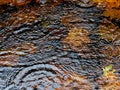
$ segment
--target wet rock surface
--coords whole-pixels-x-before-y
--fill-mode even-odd
[[[19,8],[9,6],[5,10],[4,7],[0,7],[1,11],[0,16],[0,60],[4,63],[0,63],[1,67],[0,68],[0,90],[64,90],[60,87],[62,87],[66,90],[99,90],[94,80],[102,74],[102,68],[107,65],[111,64],[115,65],[117,72],[120,72],[119,57],[111,62],[111,61],[107,60],[105,56],[101,52],[104,46],[110,43],[100,39],[99,39],[97,33],[96,35],[98,25],[100,24],[102,19],[101,16],[102,11],[93,5],[87,0],[76,3],[67,1],[57,4],[53,6],[48,5],[32,4],[27,5]],[[67,36],[70,31],[73,27],[78,28],[86,29],[85,30],[90,33],[86,35],[89,40],[89,42],[83,47],[80,46],[85,44],[84,43],[79,45],[74,46],[75,49],[71,48],[70,46],[63,43],[63,41]],[[84,87],[79,87],[80,85],[84,85]],[[83,36],[80,34],[79,38]]]

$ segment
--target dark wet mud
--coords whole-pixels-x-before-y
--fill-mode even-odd
[[[103,11],[97,8],[94,4],[84,2],[76,3],[67,1],[52,5],[47,4],[43,5],[35,3],[26,5],[21,7],[9,6],[1,6],[0,9],[0,90],[99,90],[100,87],[96,81],[97,78],[101,76],[103,72],[102,68],[103,68],[107,65],[112,64],[118,74],[120,73],[120,57],[119,38],[119,34],[117,40],[116,38],[116,43],[112,49],[110,48],[112,43],[104,39],[99,38],[98,32],[98,28],[100,24],[104,25],[103,20],[104,19],[101,15]],[[67,37],[73,35],[71,31],[74,29],[73,32],[76,32],[75,28],[84,29],[82,32],[78,32],[81,35],[75,34],[76,39]],[[119,26],[118,22],[115,22],[114,25]],[[108,49],[108,53],[104,52]],[[82,41],[78,43],[77,40]],[[77,42],[73,42],[74,39]],[[117,49],[116,47],[117,44]]]

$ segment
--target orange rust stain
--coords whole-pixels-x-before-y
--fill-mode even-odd
[[[118,45],[107,45],[104,47],[105,48],[101,50],[101,52],[106,58],[107,59],[111,60],[115,58],[115,57],[119,59],[120,57],[120,46]]]
[[[11,0],[0,0],[0,5],[6,4],[10,3]]]
[[[112,41],[112,42],[115,42],[117,41],[120,40],[120,35],[119,34],[120,33],[120,28],[111,23],[111,22],[108,22],[109,21],[103,20],[103,24],[102,24],[98,27],[98,33],[99,34],[101,39],[105,39],[106,41]],[[104,25],[103,25],[104,24]]]
[[[71,23],[78,22],[82,21],[82,18],[76,15],[77,16],[73,15],[67,15],[61,18],[61,23],[65,24],[66,26],[67,23]]]
[[[67,37],[62,40],[63,44],[66,45],[70,46],[73,50],[74,50],[82,49],[80,48],[88,44],[89,42],[90,44],[90,40],[88,36],[89,34],[89,32],[88,31],[80,28],[72,28],[68,34]]]
[[[108,17],[110,17],[110,19],[120,19],[119,12],[120,14],[120,0],[93,0],[93,2],[98,3],[99,6],[97,7],[101,6],[103,6],[101,7],[105,9],[103,13],[103,16]]]
[[[120,19],[120,14],[119,16],[120,12],[120,9],[107,9],[107,10],[103,12],[103,16],[108,17],[110,17],[110,19]]]
[[[100,3],[102,4],[106,4],[107,8],[116,7],[119,7],[120,5],[120,0],[92,0],[93,2],[101,4]],[[111,7],[109,7],[109,6],[110,6]]]
[[[60,18],[61,23],[70,28],[74,28],[75,27],[75,23],[79,23],[83,21],[83,18],[82,18],[76,14],[77,12],[76,10],[75,13],[70,14],[72,13],[68,13],[64,16]],[[77,25],[76,27],[78,27]],[[81,12],[82,14],[82,11]],[[80,26],[79,25],[79,27],[80,27]]]

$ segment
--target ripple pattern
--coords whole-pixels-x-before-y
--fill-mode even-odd
[[[81,75],[73,74],[69,72],[67,72],[57,67],[60,67],[58,66],[47,64],[37,64],[39,65],[35,65],[28,67],[24,68],[20,71],[19,72],[12,81],[14,82],[10,82],[11,84],[6,87],[5,90],[17,90],[15,89],[20,90],[36,90],[34,89],[41,90],[54,90],[61,87],[62,86],[66,87],[72,83],[73,83],[73,87],[72,85],[70,86],[71,88],[74,87],[78,87],[83,84],[83,86],[85,85],[86,87],[82,87],[86,90],[88,90],[92,87],[91,86],[87,80],[83,77]]]

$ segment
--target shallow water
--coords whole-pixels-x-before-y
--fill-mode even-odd
[[[120,72],[120,67],[119,62],[120,64],[119,52],[115,49],[112,51],[116,50],[116,56],[112,55],[112,60],[108,57],[109,55],[105,56],[105,46],[111,45],[111,43],[99,38],[97,31],[98,26],[102,23],[103,17],[101,17],[102,11],[97,8],[96,6],[92,6],[88,4],[88,7],[83,5],[81,8],[81,4],[77,4],[69,1],[67,2],[63,2],[55,5],[55,6],[35,4],[23,6],[18,8],[9,6],[5,9],[2,7],[0,9],[4,9],[0,11],[0,60],[4,63],[0,63],[1,67],[0,68],[0,90],[64,90],[77,90],[81,90],[81,88],[84,90],[98,90],[98,86],[95,81],[95,79],[102,75],[102,68],[107,65],[112,64],[118,73]],[[86,30],[88,34],[84,36],[84,32],[80,32],[80,35],[76,34],[81,41],[84,41],[85,37],[90,39],[85,43],[81,42],[72,47],[72,42],[70,39],[70,43],[63,42],[70,32],[74,27]],[[74,40],[79,40],[77,39],[71,39]],[[83,87],[80,87],[81,84]],[[119,45],[118,48],[119,50]]]

